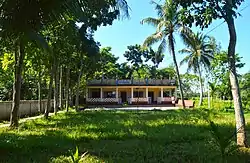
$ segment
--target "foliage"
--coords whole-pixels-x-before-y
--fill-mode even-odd
[[[198,110],[154,111],[96,111],[72,112],[57,115],[52,117],[48,120],[40,119],[28,121],[20,125],[19,130],[10,130],[3,128],[0,129],[0,162],[64,162],[71,162],[68,151],[74,149],[78,145],[79,151],[88,151],[89,154],[83,158],[84,162],[171,162],[221,162],[220,158],[217,157],[219,150],[213,141],[212,143],[208,125],[204,118],[206,115],[202,110]],[[211,121],[217,122],[219,131],[223,136],[228,137],[228,133],[234,130],[234,115],[231,113],[218,113],[211,117]],[[238,151],[226,157],[227,162],[244,162],[249,160],[249,150],[244,152]],[[250,115],[246,113],[246,118],[249,122]]]
[[[95,79],[100,79],[104,77],[109,79],[116,78],[116,77],[119,72],[119,64],[117,63],[118,59],[118,57],[115,57],[111,52],[111,47],[105,47],[100,50],[99,59],[98,58],[96,67],[97,66],[94,76]]]
[[[177,3],[181,4],[183,8],[182,13],[180,17],[183,20],[184,24],[189,24],[190,27],[195,22],[196,26],[200,26],[202,29],[207,27],[211,24],[213,20],[218,19],[222,19],[226,22],[228,29],[229,35],[230,37],[228,47],[227,59],[229,67],[231,90],[233,96],[235,111],[236,128],[241,130],[237,135],[237,143],[238,145],[246,147],[247,143],[245,125],[245,121],[241,98],[240,93],[239,84],[236,69],[236,60],[235,51],[237,40],[237,36],[236,32],[234,19],[237,15],[236,11],[241,4],[245,0],[208,0],[202,1],[198,0],[190,1],[186,0],[182,1],[183,0],[178,0]]]
[[[151,48],[144,48],[141,46],[137,44],[135,45],[130,46],[126,47],[129,49],[126,51],[125,50],[124,56],[127,60],[132,66],[131,68],[133,69],[134,73],[137,73],[133,76],[136,78],[143,78],[150,77],[149,72],[146,71],[151,71],[152,75],[154,72],[153,72],[163,60],[163,54],[158,52],[156,52]],[[148,64],[146,65],[150,60],[152,64],[153,63],[152,67]],[[153,74],[152,76],[154,76]]]
[[[250,109],[250,89],[249,91],[250,87],[250,72],[247,73],[242,75],[240,82],[241,91],[241,95],[244,108],[248,110]]]
[[[183,24],[179,19],[178,16],[180,13],[180,9],[176,3],[172,0],[167,0],[162,4],[160,4],[154,1],[152,1],[152,3],[155,7],[155,9],[157,13],[157,18],[148,17],[148,18],[143,19],[141,23],[144,24],[148,24],[154,27],[155,27],[156,31],[151,35],[147,37],[143,43],[144,47],[150,47],[155,44],[159,43],[157,51],[158,55],[163,53],[168,49],[173,59],[173,61],[176,71],[180,93],[183,108],[185,108],[185,106],[183,94],[183,89],[179,71],[178,64],[176,59],[175,48],[175,33],[179,32],[182,33],[186,33],[189,29],[185,26]]]
[[[220,130],[219,125],[216,124],[212,121],[208,121],[209,123],[210,128],[210,132],[214,140],[214,142],[218,147],[219,148],[222,159],[222,162],[226,162],[225,161],[226,156],[230,154],[239,148],[237,146],[233,141],[233,140],[235,137],[235,133],[231,133],[227,135],[224,135],[224,133],[221,133]]]
[[[78,147],[76,147],[76,150],[74,154],[71,150],[71,156],[70,154],[73,163],[80,163],[83,158],[87,153],[86,151],[83,155],[80,156],[79,153]]]
[[[183,87],[184,94],[186,98],[193,98],[198,96],[199,91],[198,91],[200,86],[199,83],[199,77],[197,75],[193,74],[186,73],[181,75]]]
[[[202,67],[203,68],[208,71],[210,69],[210,65],[213,58],[214,52],[215,50],[213,49],[214,47],[212,40],[213,40],[211,37],[204,35],[201,33],[186,32],[186,33],[181,35],[186,48],[183,49],[179,51],[180,53],[187,54],[187,56],[180,62],[180,66],[181,65],[185,63],[188,63],[188,67],[187,70],[189,73],[191,69],[195,73],[199,73],[202,71]]]
[[[205,1],[197,0],[191,0],[193,1],[187,0],[176,0],[175,2],[179,4],[183,7],[181,13],[180,19],[186,24],[199,26],[203,29],[203,28],[207,28],[212,22],[213,20],[218,19],[225,19],[227,22],[230,17],[230,15],[232,15],[236,18],[238,14],[237,11],[238,8],[244,0],[203,0]]]
[[[188,55],[180,62],[180,66],[187,62],[188,66],[187,70],[189,73],[191,69],[193,72],[199,76],[200,90],[200,99],[199,106],[201,106],[203,101],[203,88],[202,71],[206,70],[207,72],[210,70],[211,66],[211,62],[215,51],[214,47],[214,42],[212,38],[208,36],[202,34],[198,32],[199,33],[194,33],[190,31],[191,32],[186,32],[182,34],[181,33],[182,39],[183,41],[186,46],[187,47],[179,51],[183,53]]]
[[[211,64],[211,70],[212,73],[210,74],[211,82],[213,85],[215,92],[212,93],[216,96],[214,97],[216,97],[224,99],[232,99],[231,87],[230,83],[228,65],[227,56],[227,52],[225,51],[221,51],[214,55],[214,58]],[[241,58],[238,53],[237,55],[236,53],[236,66],[237,70],[238,70],[244,66],[246,64],[241,62]]]
[[[14,65],[12,54],[8,53],[4,53],[1,57],[0,55],[0,101],[3,100],[3,101],[6,100],[10,99],[12,97],[11,92],[12,94],[12,84],[14,76],[13,75],[13,63]]]

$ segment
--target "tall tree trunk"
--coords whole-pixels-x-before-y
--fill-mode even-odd
[[[73,91],[70,87],[69,89],[69,106],[72,107],[73,107]]]
[[[79,107],[79,97],[80,87],[80,83],[82,75],[83,63],[82,59],[81,61],[81,64],[79,72],[77,84],[76,94],[76,98],[75,105],[77,111]]]
[[[79,106],[79,91],[80,87],[79,76],[78,78],[77,86],[76,93],[75,105],[75,109],[78,110]]]
[[[41,98],[41,67],[39,63],[39,65],[38,80],[38,102],[39,100],[38,105],[38,111],[41,112],[42,105]]]
[[[50,77],[49,88],[47,96],[47,107],[46,107],[44,115],[45,119],[48,119],[49,113],[51,106],[52,88],[53,90],[53,79],[55,71],[55,65],[53,62],[53,66],[52,64],[50,72]]]
[[[65,99],[66,97],[66,110],[68,113],[69,107],[69,91],[70,77],[70,70],[71,69],[67,68],[66,77],[66,92],[65,97],[66,95]]]
[[[209,85],[207,85],[208,97],[208,107],[210,110],[211,106],[211,101],[212,97],[211,99],[211,94]]]
[[[202,83],[202,73],[201,73],[200,66],[198,64],[199,82],[200,82],[200,101],[199,101],[199,104],[198,107],[200,107],[202,105],[202,102],[203,102],[203,83]],[[198,63],[199,64],[199,63]]]
[[[237,143],[239,146],[243,146],[246,147],[247,145],[247,140],[245,128],[245,119],[243,110],[242,105],[241,97],[240,93],[239,84],[237,77],[237,75],[235,63],[235,50],[237,37],[236,34],[235,26],[233,16],[231,15],[232,16],[228,16],[228,18],[226,20],[228,27],[230,36],[230,40],[228,50],[228,55],[229,67],[230,77],[231,89],[233,97],[234,102],[235,114],[236,123],[237,139]]]
[[[59,84],[59,108],[62,109],[63,109],[63,101],[62,103],[63,99],[63,95],[62,84],[62,78],[63,72],[62,74],[63,69],[61,65],[60,67],[60,71]]]
[[[20,102],[21,85],[22,75],[22,71],[24,59],[25,55],[24,46],[23,42],[20,39],[19,46],[19,50],[18,47],[15,51],[15,79],[13,89],[13,96],[12,109],[10,119],[10,127],[18,127],[18,113]]]
[[[171,53],[171,56],[172,54],[174,64],[176,69],[176,73],[178,81],[180,92],[182,103],[183,108],[185,109],[185,106],[183,92],[182,85],[180,77],[178,65],[176,60],[175,51],[174,42],[173,33],[171,33],[169,34],[169,38],[170,46],[169,44],[171,51],[170,49]]]
[[[58,92],[59,88],[58,75],[58,64],[54,63],[56,64],[55,67],[56,67],[55,70],[56,73],[54,75],[54,113],[57,114],[59,106],[59,96]]]

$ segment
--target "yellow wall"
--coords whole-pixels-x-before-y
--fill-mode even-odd
[[[135,89],[138,88],[138,86],[117,86],[119,87],[113,86],[114,87],[110,86],[93,86],[89,87],[86,88],[89,88],[90,94],[91,97],[91,89],[102,88],[104,93],[104,91],[116,91],[116,88],[118,88],[119,93],[118,97],[122,96],[121,95],[121,92],[125,92],[127,93],[127,97],[130,98],[131,96],[131,88],[133,88],[134,92],[137,91],[142,91],[143,93],[143,97],[146,97],[146,89],[144,88],[148,88],[148,92],[152,92],[153,90],[154,94],[154,101],[157,101],[157,97],[159,97],[161,89],[162,87],[164,90],[165,91],[175,89],[176,89],[176,86],[140,86],[139,85],[139,89]]]
[[[127,94],[127,98],[130,98],[131,96],[131,88],[120,88],[118,89],[119,93],[119,96],[117,97],[121,97],[121,92],[126,92]]]

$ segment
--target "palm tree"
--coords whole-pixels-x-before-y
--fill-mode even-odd
[[[213,55],[214,49],[213,50],[214,45],[212,39],[209,37],[200,33],[186,32],[187,33],[181,35],[182,39],[184,43],[187,47],[179,51],[181,53],[189,54],[180,62],[180,65],[183,65],[184,63],[188,63],[188,67],[187,69],[188,73],[191,70],[199,76],[200,88],[200,95],[199,108],[202,104],[203,100],[203,90],[202,71],[202,67],[203,67],[207,70],[209,69],[211,64],[211,60],[213,59]]]
[[[155,5],[155,10],[157,11],[158,17],[159,18],[154,18],[150,17],[143,19],[141,23],[143,24],[145,23],[153,26],[156,28],[156,32],[154,33],[150,36],[144,41],[144,46],[148,47],[156,43],[160,43],[158,47],[158,49],[157,53],[159,54],[163,54],[163,53],[166,49],[168,46],[169,51],[172,56],[176,71],[180,92],[183,108],[185,108],[182,85],[179,72],[178,65],[176,60],[175,49],[175,44],[174,33],[179,32],[184,32],[189,29],[185,27],[184,27],[180,21],[178,19],[178,13],[180,12],[178,6],[172,1],[174,0],[166,0],[166,2],[162,5],[157,3],[153,1],[151,3]]]

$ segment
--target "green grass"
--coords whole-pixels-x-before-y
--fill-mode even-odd
[[[219,151],[212,139],[208,130],[209,126],[203,118],[208,116],[204,111],[198,110],[179,110],[175,111],[99,111],[71,112],[67,114],[61,114],[52,117],[48,120],[38,119],[21,124],[18,130],[0,129],[0,162],[22,162],[26,163],[31,162],[70,162],[70,150],[74,151],[78,146],[80,154],[88,152],[88,155],[84,158],[84,162],[141,162],[220,162]],[[212,119],[220,125],[220,131],[226,135],[230,135],[235,131],[234,124],[234,115],[231,113],[219,113],[217,114],[212,114]],[[228,162],[246,162],[250,160],[249,151],[245,149],[233,153],[226,158]],[[250,114],[246,114],[246,121],[250,121]],[[248,134],[250,131],[250,127],[247,126]]]

